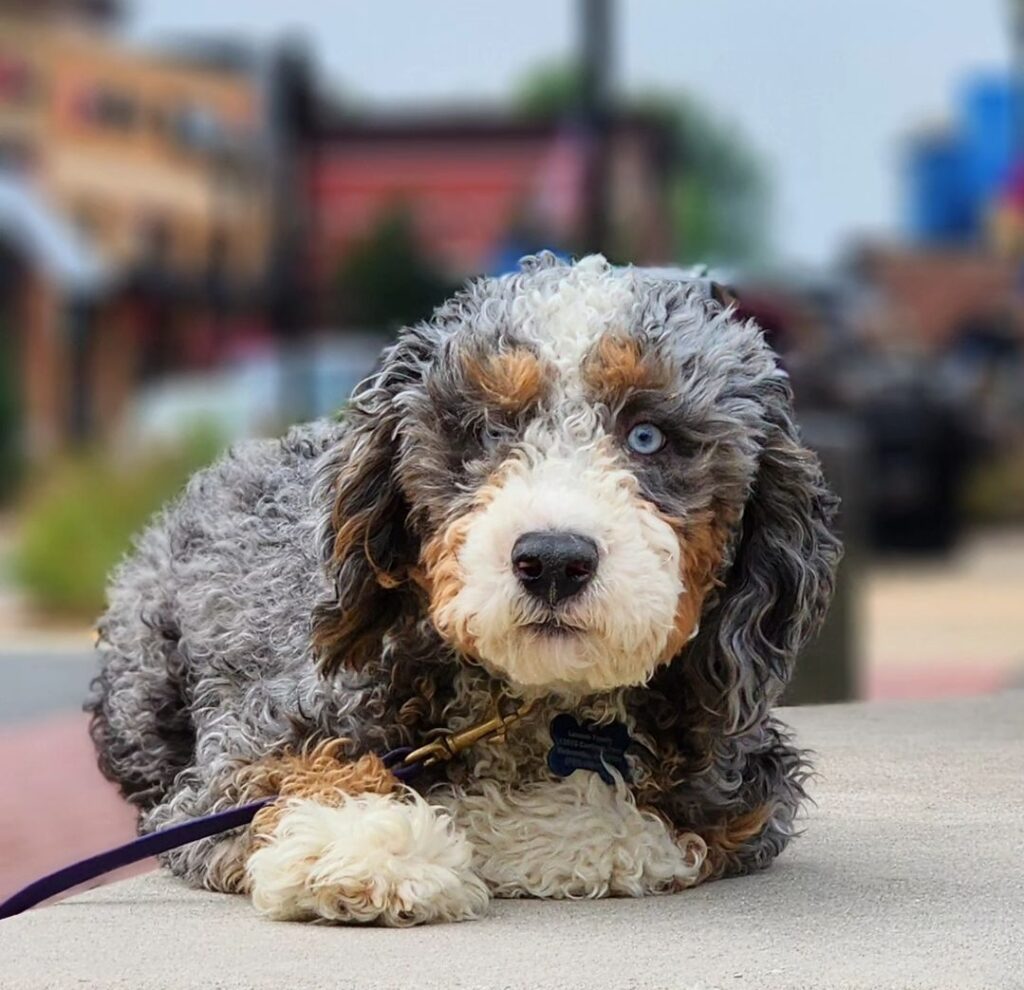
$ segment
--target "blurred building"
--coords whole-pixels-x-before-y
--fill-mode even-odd
[[[577,122],[494,114],[434,113],[404,118],[355,115],[318,96],[310,56],[288,43],[266,48],[192,38],[149,51],[125,44],[117,34],[121,6],[114,0],[0,0],[0,356],[17,368],[22,446],[37,461],[69,443],[107,434],[123,418],[129,398],[159,378],[220,367],[234,356],[254,353],[283,365],[281,342],[312,354],[312,329],[359,321],[338,302],[341,266],[398,211],[407,219],[414,244],[393,265],[418,264],[444,292],[468,275],[509,270],[520,256],[546,247],[571,253],[583,243],[594,190],[600,188],[611,253],[638,262],[661,262],[671,255],[673,139],[666,122],[636,112],[612,116],[599,141]],[[380,296],[395,283],[360,277],[359,289]],[[599,159],[604,182],[594,186],[591,166]],[[384,330],[387,320],[356,329]]]
[[[424,247],[442,270],[453,277],[505,268],[516,255],[543,247],[570,249],[580,242],[583,222],[586,140],[571,123],[493,115],[442,115],[367,120],[338,118],[320,125],[307,151],[311,238],[315,269],[326,277],[351,248],[370,235],[384,216],[398,207],[407,211]],[[663,124],[639,114],[615,118],[608,137],[608,206],[612,236],[621,254],[639,262],[659,262],[669,256],[672,238],[668,193],[669,140]]]
[[[860,255],[860,273],[872,285],[880,302],[873,332],[877,340],[925,353],[940,353],[956,347],[967,336],[983,332],[1024,342],[1024,323],[1021,319],[1020,265],[1024,255],[1024,160],[1017,131],[1019,94],[1012,72],[976,72],[958,90],[949,124],[922,129],[908,139],[904,178],[904,222],[907,240],[902,246],[871,246]]]
[[[870,284],[877,300],[885,304],[875,308],[863,328],[873,344],[882,349],[925,355],[941,353],[956,345],[963,334],[982,322],[1003,328],[1008,335],[1024,337],[1018,333],[1017,295],[1020,287],[1014,264],[976,250],[885,245],[865,247],[858,258],[858,274]]]
[[[0,3],[0,241],[8,269],[18,268],[21,277],[4,279],[3,332],[16,335],[29,450],[38,455],[58,445],[70,434],[93,431],[117,415],[125,395],[139,379],[184,364],[201,362],[259,323],[273,227],[267,112],[262,75],[252,62],[202,50],[146,52],[121,45],[110,31],[116,7],[92,2]]]

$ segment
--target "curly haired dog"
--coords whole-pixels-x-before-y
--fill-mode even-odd
[[[102,665],[89,705],[101,769],[139,810],[142,832],[268,794],[279,795],[248,828],[167,854],[167,866],[197,886],[249,893],[257,909],[274,918],[406,924],[478,917],[492,896],[591,897],[665,892],[765,867],[791,839],[808,767],[772,711],[800,649],[826,613],[840,548],[830,526],[836,503],[794,426],[789,385],[758,329],[694,284],[660,271],[614,268],[595,255],[570,266],[542,254],[511,276],[474,282],[425,323],[403,331],[338,422],[299,426],[280,441],[247,443],[198,476],[141,538],[112,581],[109,610],[100,623]],[[498,699],[535,699],[534,711],[507,732],[434,769],[417,790],[400,786],[375,754],[484,720]],[[551,721],[561,714],[589,726],[625,725],[632,743],[619,770],[554,772]]]

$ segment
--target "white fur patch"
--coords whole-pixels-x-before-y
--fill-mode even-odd
[[[635,476],[616,462],[606,443],[591,439],[585,443],[544,434],[540,426],[527,429],[520,458],[506,465],[501,484],[471,522],[458,558],[462,579],[460,590],[434,617],[441,632],[456,627],[475,643],[476,652],[485,662],[521,686],[569,687],[589,692],[645,682],[655,670],[673,628],[679,597],[683,592],[678,537],[669,524],[641,501]],[[522,590],[509,564],[514,543],[524,533],[551,529],[577,532],[596,541],[600,556],[597,573],[586,591],[564,603],[559,612],[564,621],[582,632],[553,637],[526,627],[544,617],[544,606]]]
[[[538,782],[513,791],[485,781],[472,793],[459,793],[451,798],[453,813],[474,847],[476,869],[497,896],[512,897],[524,895],[553,898],[595,898],[607,896],[638,896],[675,890],[695,884],[707,852],[703,839],[692,833],[672,834],[665,822],[654,814],[638,809],[627,787],[620,780],[616,786],[608,786],[594,773],[578,772],[563,780]]]
[[[347,923],[376,922],[391,926],[472,919],[484,913],[488,900],[487,889],[471,868],[471,847],[446,812],[411,792],[401,796],[370,794],[348,797],[340,807],[329,807],[307,799],[292,799],[283,813],[269,842],[252,854],[247,865],[253,904],[260,913],[278,920],[323,920]]]
[[[557,271],[558,277],[532,292],[524,293],[514,301],[513,318],[519,333],[536,343],[543,356],[558,369],[563,386],[578,385],[581,363],[597,339],[608,330],[621,330],[623,320],[633,301],[632,281],[623,271],[612,268],[602,255],[591,255],[582,259],[570,269]]]

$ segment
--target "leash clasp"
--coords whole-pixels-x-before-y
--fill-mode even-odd
[[[530,713],[536,703],[535,699],[525,702],[509,712],[503,713],[498,704],[498,711],[488,720],[455,732],[446,733],[428,743],[404,754],[398,767],[392,769],[398,777],[409,776],[408,771],[416,770],[451,760],[460,753],[481,741],[492,737],[503,740],[509,727]]]

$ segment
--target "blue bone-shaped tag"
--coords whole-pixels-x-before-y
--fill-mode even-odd
[[[614,784],[614,779],[609,768],[615,768],[627,781],[631,776],[625,754],[632,741],[626,726],[617,721],[604,725],[588,722],[580,723],[570,714],[564,713],[555,717],[550,724],[552,746],[548,753],[547,762],[551,771],[561,777],[567,777],[580,768],[598,773],[607,784]]]

